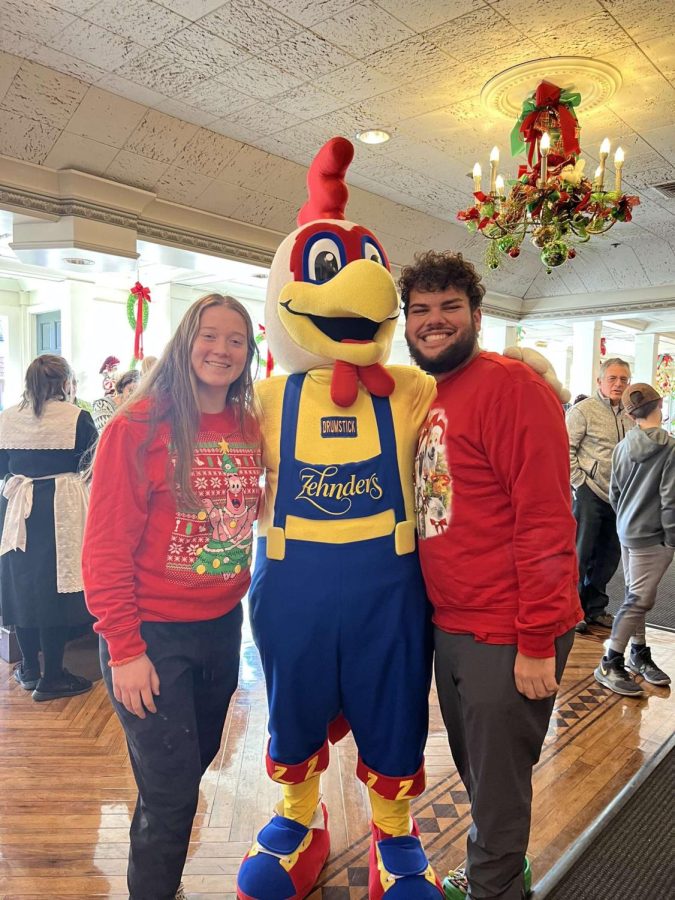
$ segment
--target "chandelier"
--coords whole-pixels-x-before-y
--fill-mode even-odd
[[[623,150],[619,147],[614,156],[615,173],[613,188],[605,183],[605,164],[610,152],[610,142],[605,138],[600,148],[600,162],[592,181],[584,174],[585,160],[580,158],[581,150],[579,143],[580,128],[575,111],[581,100],[580,94],[571,92],[544,81],[526,100],[511,134],[511,155],[515,156],[527,150],[527,164],[519,167],[517,178],[506,186],[503,176],[498,173],[499,149],[495,146],[490,155],[490,178],[489,191],[482,190],[482,171],[478,162],[473,170],[475,204],[457,213],[457,219],[465,222],[470,232],[479,233],[489,240],[486,255],[487,267],[496,270],[504,256],[518,257],[524,240],[530,233],[533,244],[540,249],[540,258],[548,272],[576,256],[576,245],[588,242],[593,236],[604,234],[619,221],[631,221],[633,207],[640,203],[639,198],[622,193]]]

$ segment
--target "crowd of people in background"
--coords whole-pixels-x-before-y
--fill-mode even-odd
[[[29,364],[22,402],[0,414],[0,599],[3,624],[14,627],[22,656],[13,677],[38,702],[90,691],[91,681],[64,668],[64,649],[73,627],[94,625],[101,638],[101,665],[110,698],[124,730],[139,794],[131,828],[129,883],[133,896],[175,894],[185,860],[201,777],[219,749],[227,709],[237,682],[243,599],[250,581],[250,534],[258,503],[260,437],[254,409],[252,364],[257,353],[250,316],[235,299],[209,294],[190,308],[162,356],[118,376],[114,356],[103,364],[104,394],[91,405],[78,398],[76,376],[63,358],[44,354]],[[610,636],[594,676],[601,685],[628,697],[645,693],[637,676],[658,687],[671,681],[652,659],[644,623],[675,550],[675,440],[661,427],[662,400],[652,385],[631,385],[630,365],[617,357],[603,361],[594,396],[579,395],[566,412],[567,437],[558,401],[533,371],[478,349],[482,284],[471,266],[452,254],[428,254],[404,271],[402,283],[407,339],[413,358],[438,381],[437,416],[421,435],[420,454],[447,448],[445,463],[464,486],[454,500],[455,521],[465,521],[462,538],[478,541],[467,578],[474,586],[473,606],[460,622],[453,604],[463,576],[455,542],[419,541],[425,580],[436,610],[436,669],[440,704],[458,769],[471,798],[475,823],[487,845],[469,841],[468,869],[454,874],[459,892],[475,883],[489,896],[506,881],[519,886],[529,830],[532,767],[538,759],[563,669],[576,633],[604,629]],[[198,450],[223,437],[254,459],[238,542],[220,531]],[[205,509],[215,537],[205,548],[208,565],[220,565],[219,545],[229,540],[244,554],[236,577],[226,581],[203,580],[204,564],[164,568],[166,536],[178,544],[188,538],[181,512]],[[626,593],[617,616],[610,616],[607,587],[622,559]],[[555,585],[536,564],[543,541],[561,563]],[[450,321],[456,339],[448,353],[425,339],[431,328],[441,333]],[[508,564],[473,565],[512,541],[518,550]],[[227,449],[214,479],[243,479]],[[511,411],[506,423],[493,398],[502,382],[509,385]],[[492,417],[494,427],[463,444],[459,437]],[[514,619],[524,578],[534,600]],[[504,747],[514,743],[514,770],[504,779]],[[169,770],[155,748],[175,742]],[[508,837],[499,826],[500,815],[511,822]],[[560,586],[578,579],[578,595]],[[480,756],[482,777],[474,778],[476,754]],[[498,565],[500,589],[494,593],[494,567]],[[160,692],[164,715],[155,715]],[[475,459],[466,448],[483,447]],[[420,460],[420,479],[430,474]]]

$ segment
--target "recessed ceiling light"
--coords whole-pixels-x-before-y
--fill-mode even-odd
[[[63,258],[63,262],[72,265],[85,266],[94,265],[95,261],[89,258],[75,257]]]
[[[367,130],[357,133],[356,138],[361,142],[367,144],[379,144],[387,142],[392,136],[386,131],[378,129],[374,129],[372,130]]]
[[[258,279],[268,279],[269,275],[267,272],[263,272],[265,273],[253,273],[252,277]]]

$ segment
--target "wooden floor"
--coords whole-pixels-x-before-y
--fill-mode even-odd
[[[38,704],[12,680],[10,666],[0,662],[0,900],[127,897],[125,880],[128,825],[136,794],[122,735],[100,681],[87,696]],[[655,754],[675,730],[675,703],[668,689],[648,687],[645,700],[627,700],[598,687],[591,674],[602,652],[603,634],[578,637],[571,655],[542,756],[534,778],[535,794],[530,852],[536,881],[549,870],[635,773]],[[263,773],[266,738],[265,702],[258,658],[249,636],[244,645],[240,687],[230,711],[221,753],[205,776],[184,880],[191,899],[233,900],[237,865],[258,828],[267,820],[278,793]],[[346,739],[334,750],[330,769],[324,777],[324,794],[330,809],[333,853],[312,900],[364,900],[367,881],[368,813],[363,786],[354,778],[356,755],[352,740]],[[428,852],[440,873],[462,862],[469,819],[468,800],[452,764],[435,696],[427,753],[428,789],[415,808]],[[649,637],[655,658],[664,669],[675,673],[675,635],[651,630]]]

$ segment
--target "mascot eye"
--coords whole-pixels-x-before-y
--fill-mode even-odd
[[[373,261],[386,267],[386,265],[383,252],[372,238],[368,237],[364,237],[362,241],[362,258]]]
[[[305,274],[306,280],[318,283],[325,283],[334,277],[344,265],[344,249],[339,241],[333,236],[317,235],[315,240],[306,248],[306,269]]]

